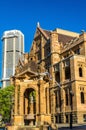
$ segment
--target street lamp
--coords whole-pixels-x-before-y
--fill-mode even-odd
[[[73,100],[74,92],[73,94],[72,90],[70,90],[70,104],[71,108],[70,117],[70,129],[72,129],[73,117],[72,116],[73,104]]]

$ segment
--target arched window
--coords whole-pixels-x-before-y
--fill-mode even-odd
[[[80,95],[81,99],[81,103],[84,104],[84,92],[81,92]]]
[[[79,76],[82,77],[83,76],[82,73],[82,68],[80,66],[79,71]]]

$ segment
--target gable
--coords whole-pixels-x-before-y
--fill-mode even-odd
[[[37,74],[37,70],[38,66],[34,61],[28,61],[28,63],[27,63],[22,66],[19,64],[16,68],[16,70],[15,77],[26,78],[30,78],[31,76],[35,76]]]

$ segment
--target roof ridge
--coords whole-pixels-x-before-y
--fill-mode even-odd
[[[38,30],[44,35],[47,40],[49,39],[49,36],[43,31],[45,30],[40,27],[37,27]]]

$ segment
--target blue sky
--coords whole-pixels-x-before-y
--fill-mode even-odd
[[[25,37],[25,52],[28,52],[30,49],[34,35],[36,29],[37,23],[38,22],[39,22],[41,27],[47,30],[52,30],[56,28],[60,28],[76,32],[80,33],[82,29],[86,31],[86,0],[0,0],[0,38],[1,38],[4,31],[9,30],[16,29],[21,30]],[[2,51],[2,42],[0,41],[1,46],[0,47],[0,58],[1,60]],[[0,69],[1,67],[1,61],[0,62]],[[1,75],[1,70],[0,72],[0,77]]]

